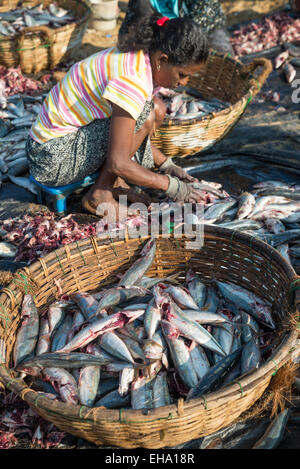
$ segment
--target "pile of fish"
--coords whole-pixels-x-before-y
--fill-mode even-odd
[[[238,377],[258,368],[270,355],[277,344],[272,306],[238,285],[217,281],[208,286],[201,282],[201,278],[190,268],[179,283],[179,273],[165,278],[151,278],[146,275],[154,260],[157,242],[152,238],[145,243],[138,257],[118,280],[116,284],[92,294],[80,292],[60,296],[40,317],[32,295],[24,295],[21,314],[21,324],[17,332],[13,356],[14,370],[20,373],[22,378],[30,380],[33,388],[52,399],[57,399],[70,403],[96,407],[144,409],[151,409],[170,404],[180,396],[189,400],[225,386]]]
[[[300,66],[300,48],[292,44],[284,43],[283,46],[285,50],[278,55],[275,59],[275,69],[281,69],[285,76],[288,83],[292,83],[296,76],[296,71],[293,65]]]
[[[75,18],[71,11],[66,10],[58,6],[54,3],[51,3],[47,9],[42,3],[36,6],[23,8],[21,7],[10,11],[0,12],[0,37],[11,37],[19,33],[24,28],[38,26],[47,26],[53,28],[59,28],[67,24],[74,22]]]
[[[187,86],[185,87],[180,87],[175,90],[160,87],[157,91],[158,96],[163,100],[166,106],[166,116],[172,119],[186,120],[187,119],[197,119],[208,115],[213,112],[218,112],[230,106],[230,103],[222,101],[216,98],[212,98],[208,100],[205,100],[202,95],[197,89]]]
[[[193,184],[202,194],[202,203],[204,210],[203,219],[194,213],[189,218],[189,223],[194,224],[215,225],[236,231],[241,231],[266,243],[278,250],[283,257],[292,265],[296,272],[300,274],[300,185],[292,183],[287,183],[277,180],[268,180],[254,184],[251,190],[244,192],[239,196],[233,197],[223,190],[220,183],[201,181]],[[161,203],[160,212],[165,219],[174,212],[171,202],[167,201]],[[178,227],[185,220],[177,215]]]
[[[13,95],[5,98],[6,104],[0,111],[0,187],[4,181],[10,181],[27,189],[36,194],[36,187],[31,183],[27,177],[17,177],[22,176],[28,172],[28,161],[25,154],[25,148],[30,128],[37,117],[43,100],[43,95],[39,96],[19,95]]]
[[[51,74],[45,74],[38,80],[26,77],[22,74],[20,66],[15,68],[13,67],[5,68],[4,66],[0,66],[0,109],[5,109],[7,106],[7,102],[6,98],[11,95],[22,94],[31,95],[43,90],[48,83],[51,78]]]
[[[122,228],[145,225],[149,221],[141,216],[132,216],[127,218],[123,223],[109,224],[103,218],[96,223],[85,224],[76,222],[71,214],[65,217],[58,219],[53,212],[47,212],[41,211],[33,215],[25,215],[21,218],[10,218],[0,221],[0,257],[18,262],[25,262],[29,265],[39,257],[44,256],[54,250],[62,247],[67,244],[94,236],[99,236],[104,233],[112,236],[114,232],[118,233]]]
[[[285,12],[281,12],[262,19],[256,23],[252,22],[250,25],[242,26],[231,33],[231,43],[237,57],[252,53],[254,53],[269,49],[285,42],[293,42],[300,39],[300,18],[295,19]]]

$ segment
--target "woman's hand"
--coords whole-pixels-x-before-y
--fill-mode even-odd
[[[176,165],[172,162],[171,158],[168,158],[159,168],[160,173],[179,178],[181,181],[193,183],[191,182],[198,182],[198,179],[195,178],[191,176],[184,170],[180,167]]]
[[[195,189],[191,184],[184,182],[180,180],[176,177],[172,177],[168,175],[169,181],[169,186],[166,193],[170,198],[176,202],[197,203],[201,203],[202,198],[199,190]]]

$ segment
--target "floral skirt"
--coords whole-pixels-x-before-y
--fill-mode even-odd
[[[76,182],[97,171],[100,170],[107,156],[109,133],[111,118],[105,119],[97,119],[87,125],[80,128],[75,132],[62,137],[54,138],[42,144],[38,143],[29,136],[26,145],[26,153],[29,163],[30,174],[40,183],[52,187],[70,184]],[[134,159],[145,168],[150,169],[154,169],[154,163],[149,136],[143,142],[134,156]],[[150,101],[145,103],[145,107],[136,122],[135,131],[138,131],[148,117],[154,102]]]

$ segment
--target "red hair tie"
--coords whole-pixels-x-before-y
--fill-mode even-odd
[[[169,18],[165,16],[163,16],[163,17],[157,20],[156,22],[158,26],[162,26],[166,23],[165,22],[169,21]]]

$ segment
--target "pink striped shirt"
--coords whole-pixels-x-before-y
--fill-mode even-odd
[[[87,125],[96,119],[110,118],[112,111],[111,102],[126,110],[136,121],[141,113],[147,100],[151,100],[153,92],[152,71],[149,56],[142,51],[123,53],[116,48],[110,48],[95,54],[73,65],[61,82],[54,86],[43,103],[39,114],[29,133],[32,138],[39,143],[43,143],[51,139],[63,136],[78,130],[81,126]]]

